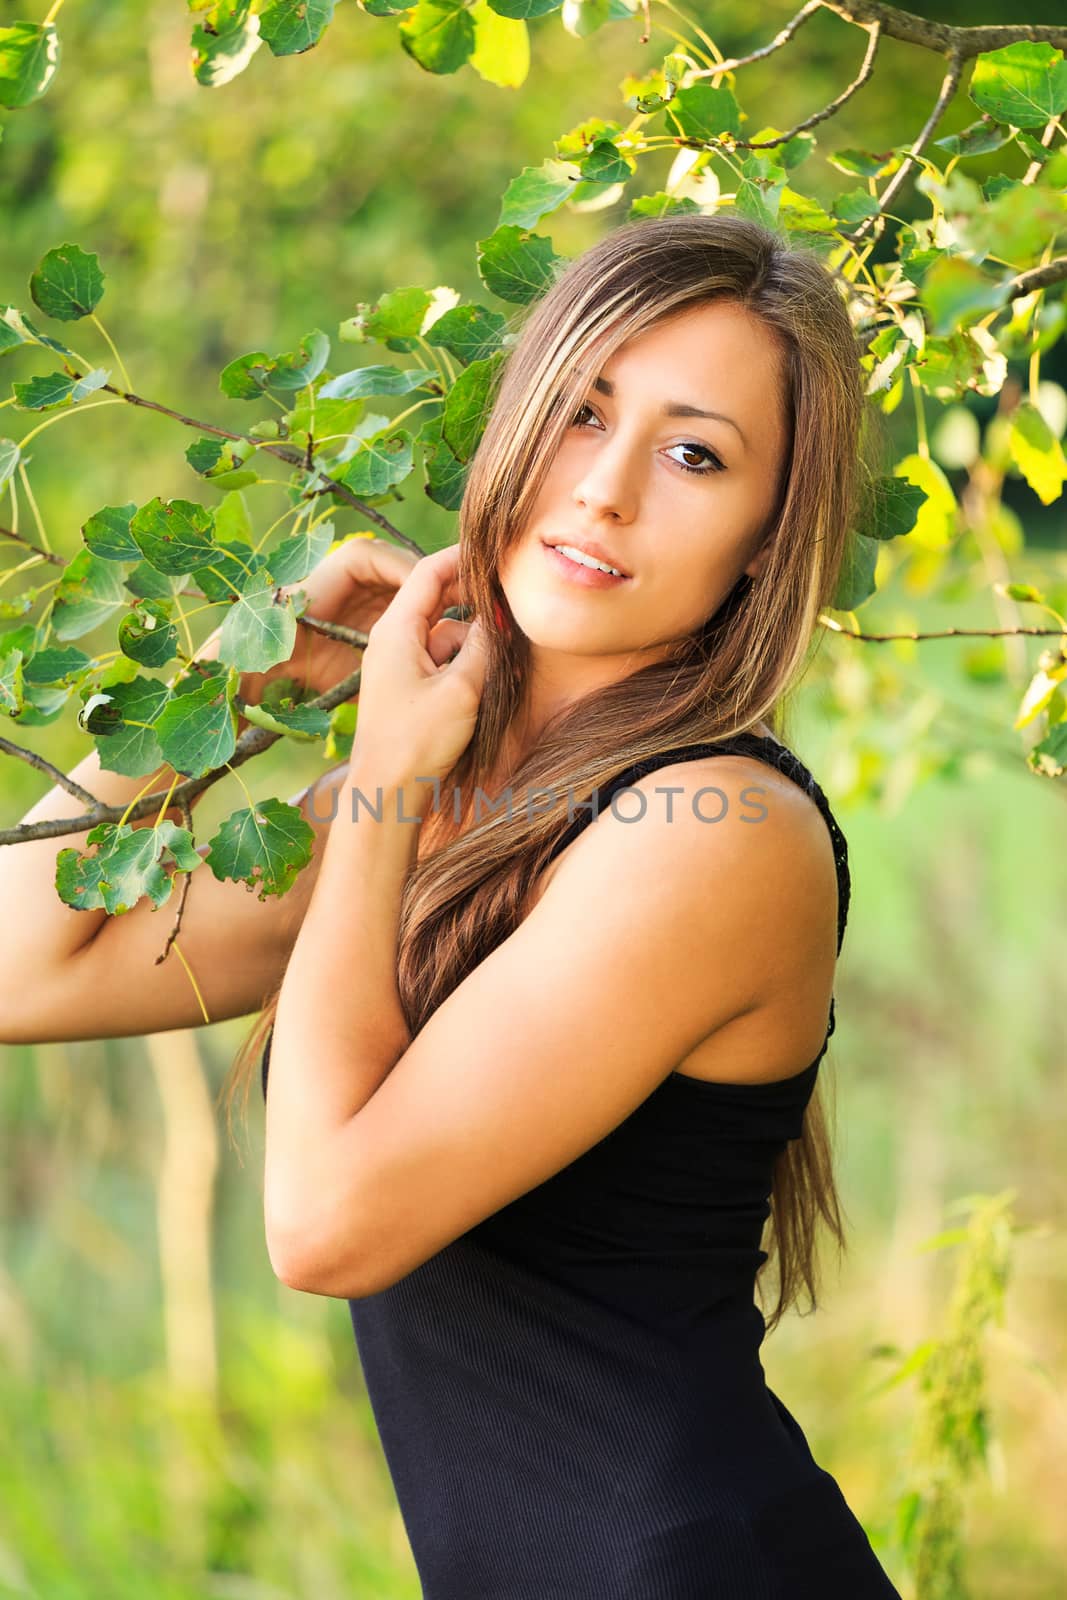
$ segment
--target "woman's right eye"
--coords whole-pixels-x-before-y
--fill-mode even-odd
[[[587,403],[582,403],[578,410],[574,415],[572,419],[572,425],[577,426],[582,426],[580,419],[583,413],[588,412],[591,416],[595,416],[595,414]]]

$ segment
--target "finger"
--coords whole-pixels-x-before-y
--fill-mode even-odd
[[[347,540],[341,549],[346,555],[348,568],[355,579],[399,587],[422,558],[406,549],[381,539]]]
[[[462,645],[455,658],[450,664],[450,671],[466,676],[476,683],[482,683],[488,666],[489,654],[488,636],[481,617],[475,617],[470,623],[464,624],[465,634]]]
[[[404,629],[427,630],[441,619],[442,612],[459,599],[457,575],[459,548],[456,544],[423,557],[412,569],[381,618]]]
[[[429,634],[426,647],[436,666],[440,667],[448,662],[456,652],[460,650],[465,641],[470,625],[455,619],[445,618],[434,625]]]

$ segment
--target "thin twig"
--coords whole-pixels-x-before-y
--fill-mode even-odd
[[[4,527],[0,527],[0,538],[7,538],[16,542],[48,562],[61,566],[67,566],[67,560],[59,554],[46,550],[27,539],[24,535]]]
[[[769,140],[751,141],[730,138],[729,147],[757,150],[773,148],[784,144],[798,134],[830,118],[867,82],[872,75],[880,37],[880,25],[876,23],[869,28],[869,42],[860,70],[855,79],[827,106],[803,120],[785,132]],[[717,141],[678,140],[687,147],[714,148]],[[693,74],[694,78],[721,73],[732,64],[724,63],[713,68]]]
[[[964,59],[959,51],[954,49],[950,55],[948,69],[942,83],[937,100],[923,128],[905,157],[900,167],[879,198],[877,212],[862,220],[857,228],[847,237],[854,245],[876,220],[882,219],[894,197],[929,140],[958,87]]]
[[[1027,270],[1009,281],[1006,287],[1011,298],[1016,298],[1038,289],[1043,288],[1067,278],[1067,256],[1059,256],[1044,265]]]
[[[1023,635],[1064,637],[1065,630],[1061,628],[1020,627],[997,629],[969,629],[953,628],[930,632],[904,632],[881,634],[868,633],[847,629],[831,618],[819,617],[819,623],[841,636],[868,642],[885,642],[895,640],[921,641],[953,637],[994,637]]]
[[[251,444],[258,450],[294,465],[303,467],[305,458],[302,451],[282,445],[276,445],[195,419],[162,404],[109,384],[101,385],[103,390],[116,396],[129,404],[158,412],[189,427],[210,435]],[[312,490],[314,494],[330,492],[381,528],[414,554],[421,557],[426,553],[417,542],[397,528],[384,516],[353,493],[346,485],[316,469],[316,475],[322,487]]]
[[[182,870],[182,883],[174,922],[162,952],[155,959],[155,966],[161,964],[167,957],[172,946],[178,935],[192,877],[191,870]],[[193,833],[191,810],[187,801],[181,800],[179,806],[183,825],[189,833]]]
[[[51,778],[57,784],[82,803],[94,806],[99,803],[93,795],[43,757],[0,736],[0,752],[19,758]]]

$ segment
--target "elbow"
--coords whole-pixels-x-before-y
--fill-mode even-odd
[[[265,1236],[268,1255],[273,1273],[282,1284],[296,1291],[344,1299],[361,1298],[374,1290],[368,1286],[369,1274],[363,1271],[359,1253],[351,1236],[341,1239],[332,1233],[327,1235],[318,1223],[298,1214],[284,1213],[269,1207],[265,1210]]]

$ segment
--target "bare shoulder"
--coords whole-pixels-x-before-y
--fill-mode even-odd
[[[785,909],[793,899],[835,902],[836,872],[830,831],[814,799],[787,775],[755,757],[731,754],[682,760],[657,768],[615,794],[611,805],[558,857],[559,876],[574,874],[579,861],[588,863],[583,872],[626,862],[628,870],[654,879],[665,873],[677,889],[688,874],[714,872],[725,885],[732,879],[762,893],[753,903],[757,910],[763,897],[766,911]]]

